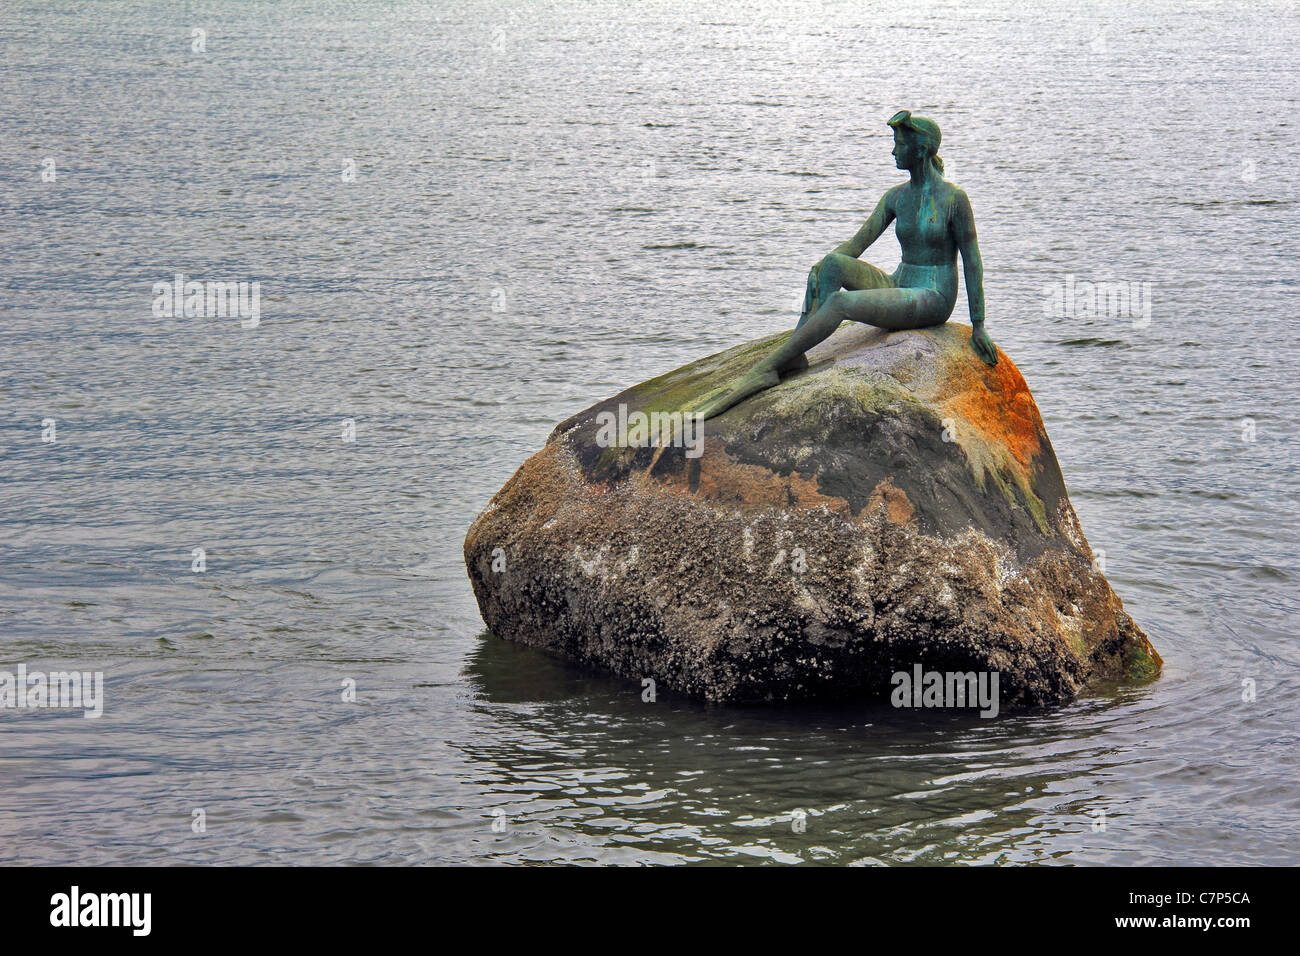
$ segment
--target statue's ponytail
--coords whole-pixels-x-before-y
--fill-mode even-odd
[[[931,161],[937,171],[942,174],[944,170],[944,164],[942,158],[936,153],[931,154]]]

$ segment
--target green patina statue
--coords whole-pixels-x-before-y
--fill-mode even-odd
[[[755,366],[732,390],[707,403],[699,412],[704,418],[714,417],[756,393],[779,383],[781,375],[807,367],[806,352],[832,334],[847,319],[893,331],[939,326],[951,316],[957,297],[956,255],[961,253],[973,332],[970,344],[982,360],[991,366],[997,363],[997,348],[984,330],[983,271],[972,210],[965,192],[942,178],[943,162],[936,153],[942,139],[938,123],[903,110],[887,121],[893,130],[895,166],[908,171],[911,179],[888,190],[859,232],[813,266],[809,275],[802,316],[787,342]],[[903,260],[892,276],[857,258],[895,221]]]

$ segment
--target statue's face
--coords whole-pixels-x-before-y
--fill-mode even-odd
[[[897,169],[910,169],[916,148],[913,142],[897,128],[894,128],[894,146],[892,151]]]

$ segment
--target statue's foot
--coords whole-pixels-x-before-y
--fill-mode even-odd
[[[754,370],[749,373],[731,390],[705,404],[699,411],[703,421],[717,416],[756,393],[779,384],[780,378],[779,373],[774,370]]]

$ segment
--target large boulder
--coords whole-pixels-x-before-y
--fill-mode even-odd
[[[703,436],[682,427],[660,448],[646,446],[639,413],[670,412],[695,406],[726,387],[789,334],[775,335],[710,356],[617,394],[558,425],[544,447],[518,470],[470,527],[463,551],[483,619],[494,634],[712,700],[792,699],[819,696],[890,697],[899,671],[997,673],[1003,707],[1068,701],[1090,682],[1153,679],[1162,661],[1095,566],[1037,408],[1022,375],[1003,353],[991,368],[969,348],[970,327],[951,323],[932,329],[894,333],[848,324],[808,354],[809,367],[702,425]]]

